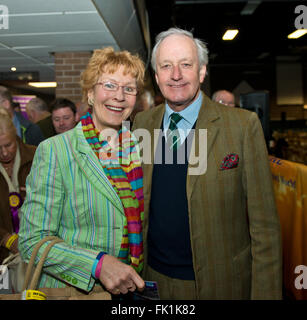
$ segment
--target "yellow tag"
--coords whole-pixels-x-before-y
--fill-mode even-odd
[[[9,200],[10,206],[14,207],[18,207],[20,203],[20,199],[17,195],[13,194],[15,195],[11,195],[9,198]]]
[[[24,297],[25,299],[22,300],[45,300],[47,299],[45,294],[43,292],[36,290],[26,290]]]

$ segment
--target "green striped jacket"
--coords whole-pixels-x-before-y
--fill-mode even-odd
[[[97,255],[101,250],[117,257],[120,249],[124,227],[126,220],[122,204],[118,196],[105,175],[99,161],[84,137],[80,122],[75,128],[63,134],[52,137],[40,143],[35,155],[31,171],[26,182],[27,196],[21,210],[22,215],[19,236],[19,249],[23,259],[28,261],[36,243],[47,235],[54,235],[60,237],[65,242],[56,244],[49,253],[45,263],[39,287],[64,287],[66,283],[90,292],[96,280],[91,276],[91,270]],[[40,250],[36,262],[38,262],[43,251],[49,241]]]

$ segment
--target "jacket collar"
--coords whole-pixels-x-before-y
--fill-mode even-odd
[[[107,198],[124,214],[124,209],[121,201],[118,195],[112,186],[104,172],[103,168],[96,155],[86,140],[83,133],[81,121],[73,130],[74,136],[75,139],[70,139],[70,136],[68,136],[69,141],[73,155],[79,166],[82,172],[91,184],[100,192]]]

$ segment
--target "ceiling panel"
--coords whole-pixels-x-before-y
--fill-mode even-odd
[[[9,22],[9,30],[4,34],[7,36],[12,36],[17,33],[17,34],[21,33],[30,34],[40,32],[40,33],[49,32],[76,31],[80,30],[87,31],[95,30],[106,29],[106,26],[97,12],[92,13],[85,13],[76,15],[55,15],[33,16],[10,17]]]
[[[1,0],[1,5],[6,5],[9,9],[9,14],[22,14],[37,13],[48,12],[71,11],[78,11],[95,10],[95,8],[91,1],[85,0],[54,0],[50,1],[34,0],[28,0],[24,1],[16,0]]]
[[[9,72],[12,65],[17,67],[17,71],[39,71],[41,80],[50,81],[54,80],[54,63],[53,52],[79,51],[88,51],[107,46],[112,46],[116,49],[126,49],[143,54],[145,49],[142,36],[132,0],[114,0],[110,1],[92,0],[54,0],[50,1],[40,0],[1,0],[1,5],[8,6],[9,16],[9,29],[0,29],[0,72]]]
[[[105,42],[109,44],[115,44],[114,39],[107,33],[103,31],[77,31],[75,32],[49,33],[34,35],[24,36],[26,35],[17,35],[13,37],[0,37],[0,42],[10,47],[14,47],[17,42],[19,46],[24,46],[28,45],[30,40],[31,45],[43,45],[47,43],[51,44],[56,49],[57,46],[61,46],[65,45],[67,46],[76,44],[76,37],[80,43],[84,44],[82,45],[90,44],[94,42],[99,46]]]

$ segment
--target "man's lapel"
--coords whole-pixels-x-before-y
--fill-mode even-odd
[[[112,204],[120,210],[124,215],[124,211],[121,200],[112,186],[104,172],[103,168],[94,152],[84,137],[81,124],[79,124],[75,130],[76,134],[76,142],[75,146],[71,145],[71,149],[74,157],[79,166],[80,169],[85,176],[88,181],[101,193],[112,202]],[[72,141],[69,142],[72,144]]]
[[[160,130],[163,119],[163,118],[165,111],[165,105],[162,106],[157,108],[149,121],[148,125],[145,126],[149,131],[151,139],[150,146],[151,144],[151,151],[150,149],[151,155],[151,160],[149,164],[144,164],[143,167],[144,178],[144,198],[145,196],[150,198],[152,182],[152,178],[153,168],[155,158],[155,154],[157,147]]]
[[[191,174],[191,172],[195,172],[195,167],[199,167],[198,168],[203,175],[207,169],[207,160],[212,149],[212,147],[216,139],[219,129],[218,121],[216,121],[220,116],[216,109],[212,104],[212,101],[203,93],[203,100],[202,104],[197,121],[194,135],[193,142],[195,146],[195,152],[193,155],[193,150],[191,150],[187,175],[187,197],[189,201],[192,194],[193,188],[196,182],[200,175],[198,174]],[[205,159],[200,159],[202,163],[198,163],[194,166],[192,157],[194,156],[198,157],[200,154],[200,147],[204,147],[206,144],[205,140],[200,141],[206,138],[201,136],[201,140],[200,139],[200,129],[207,129],[207,149],[206,155]]]

